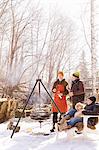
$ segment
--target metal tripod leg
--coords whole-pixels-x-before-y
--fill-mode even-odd
[[[29,101],[34,91],[37,84],[39,80],[36,80],[36,82],[31,92],[25,105],[22,112],[21,116],[20,116],[16,125],[12,133],[11,138],[12,138],[19,123],[24,112]]]
[[[49,96],[52,102],[55,106],[59,112],[61,114],[62,114],[60,110],[54,101],[52,97],[48,91],[45,86],[41,80],[39,80],[47,93]]]

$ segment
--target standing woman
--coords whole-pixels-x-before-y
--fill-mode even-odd
[[[69,84],[65,81],[63,72],[61,71],[59,72],[58,73],[58,78],[54,84],[52,90],[52,91],[54,95],[54,101],[57,106],[59,109],[61,113],[66,113],[67,111],[67,107],[66,96],[68,93],[67,86]],[[58,119],[58,111],[54,104],[52,104],[53,119],[53,128],[49,131],[54,132],[55,127],[55,123],[57,123]]]

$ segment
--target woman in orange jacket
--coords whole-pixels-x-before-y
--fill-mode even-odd
[[[68,83],[65,81],[63,72],[59,71],[61,72],[58,72],[58,78],[54,84],[52,90],[52,91],[54,95],[54,101],[57,106],[59,109],[61,113],[66,113],[67,111],[67,107],[66,96],[68,93],[67,87]],[[49,131],[54,132],[55,127],[55,123],[57,123],[58,119],[58,110],[54,104],[52,104],[53,119],[53,128]]]

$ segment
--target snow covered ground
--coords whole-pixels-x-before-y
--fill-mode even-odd
[[[88,137],[83,137],[83,135],[78,135],[73,139],[71,140],[66,137],[67,136],[65,132],[63,132],[59,133],[59,136],[57,140],[56,135],[55,133],[48,136],[38,135],[30,134],[31,128],[33,132],[34,133],[43,132],[48,133],[51,127],[51,120],[45,121],[47,122],[42,123],[42,127],[41,130],[38,122],[31,121],[30,119],[22,119],[20,123],[21,129],[19,133],[15,133],[12,139],[10,138],[12,131],[7,130],[7,123],[0,124],[0,150],[99,150],[99,135],[98,135],[95,133],[88,133]],[[97,133],[99,133],[99,128],[97,125],[98,130]]]

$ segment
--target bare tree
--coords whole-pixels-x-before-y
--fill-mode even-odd
[[[92,92],[95,96],[96,92],[96,79],[97,65],[96,66],[97,58],[97,47],[96,49],[97,45],[97,41],[96,30],[97,32],[96,25],[96,14],[97,16],[96,11],[96,1],[94,0],[90,0],[89,2],[88,0],[88,4],[87,6],[88,10],[83,12],[85,13],[86,11],[86,15],[84,16],[89,16],[89,19],[87,21],[89,32],[87,31],[86,28],[85,24],[82,18],[81,19],[83,27],[84,35],[86,43],[86,44],[88,47],[86,48],[90,50],[91,57],[90,61],[91,59],[91,65],[90,63],[91,68],[91,72],[92,84]],[[91,15],[88,15],[89,14]],[[89,33],[89,36],[88,34]]]
[[[24,75],[31,66],[30,64],[25,64],[26,59],[25,58],[26,46],[27,48],[26,43],[29,44],[27,39],[26,32],[28,31],[30,23],[30,14],[31,12],[25,14],[26,9],[25,7],[24,11],[19,14],[18,13],[18,12],[21,7],[17,7],[21,5],[21,2],[12,4],[14,3],[13,2],[12,0],[8,1],[7,0],[8,7],[4,7],[3,11],[2,12],[5,12],[3,16],[3,13],[2,13],[1,20],[2,26],[1,26],[3,30],[1,41],[1,51],[6,48],[6,50],[4,54],[1,54],[1,58],[2,56],[6,59],[2,59],[5,60],[5,66],[2,62],[4,69],[4,73],[3,77],[5,81],[5,85],[4,89],[6,88],[10,89],[10,93],[15,90],[15,86],[17,90],[18,88],[19,90],[18,86],[20,86],[20,82],[23,82],[20,80],[24,80],[26,79]],[[3,5],[6,3],[4,2],[2,5]],[[7,12],[6,10],[7,8]],[[3,39],[4,37],[4,41]],[[5,44],[5,48],[4,46]]]
[[[95,38],[96,40],[95,33],[95,21],[94,19],[95,15],[94,17],[95,9],[95,0],[91,0],[91,21],[90,19],[91,25],[91,65],[92,79],[92,93],[95,94],[96,94],[96,71],[97,73],[96,68],[96,42]]]
[[[51,88],[51,85],[53,81],[56,77],[57,72],[60,70],[64,70],[64,72],[68,71],[69,70],[69,75],[70,73],[70,69],[68,69],[68,65],[69,63],[69,67],[73,67],[72,63],[70,65],[70,60],[72,62],[74,58],[75,48],[75,42],[76,40],[74,34],[74,23],[67,17],[60,16],[56,16],[54,15],[48,18],[44,17],[43,13],[41,8],[37,6],[31,9],[26,13],[25,13],[27,9],[25,9],[30,7],[27,4],[27,7],[22,11],[21,10],[21,1],[19,0],[17,4],[15,1],[9,0],[7,4],[8,4],[7,9],[2,17],[2,28],[1,47],[2,50],[6,50],[4,54],[0,54],[5,58],[1,60],[2,64],[4,65],[2,70],[3,74],[3,79],[2,77],[3,85],[5,86],[1,87],[8,93],[12,94],[15,90],[20,92],[21,93],[30,90],[29,87],[31,88],[36,78],[42,78],[46,84],[49,89]],[[77,54],[77,49],[76,52]]]

